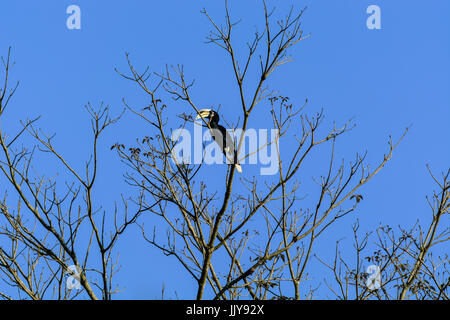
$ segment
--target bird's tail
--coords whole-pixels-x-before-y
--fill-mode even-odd
[[[238,172],[241,173],[242,173],[242,168],[240,164],[236,164],[235,166]]]

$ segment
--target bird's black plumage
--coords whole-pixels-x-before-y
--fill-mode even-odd
[[[236,164],[236,168],[238,172],[242,172],[242,169],[240,165],[237,161],[237,158],[234,146],[234,140],[226,129],[226,128],[219,124],[220,117],[218,113],[212,110],[208,109],[201,109],[196,119],[202,118],[206,119],[210,129],[212,137],[219,146],[227,159]]]

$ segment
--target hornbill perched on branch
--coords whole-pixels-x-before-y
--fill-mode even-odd
[[[227,159],[231,162],[235,164],[237,171],[241,173],[242,169],[240,165],[237,160],[237,155],[235,150],[234,141],[230,135],[224,127],[218,124],[220,118],[219,117],[218,113],[210,109],[201,109],[195,120],[201,119],[199,118],[207,119],[212,137],[219,146]]]

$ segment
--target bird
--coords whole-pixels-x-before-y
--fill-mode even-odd
[[[234,146],[234,142],[231,136],[223,126],[218,123],[220,119],[219,114],[215,111],[211,109],[202,109],[198,111],[198,116],[194,119],[197,120],[201,118],[206,119],[209,126],[212,137],[221,149],[226,158],[233,162],[238,172],[241,173],[242,169],[241,164],[237,163],[237,159],[236,152]]]

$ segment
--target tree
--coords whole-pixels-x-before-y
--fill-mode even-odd
[[[173,256],[195,280],[198,285],[196,299],[205,298],[205,289],[209,288],[208,297],[216,299],[235,299],[242,297],[257,299],[287,298],[285,283],[290,283],[293,288],[292,298],[299,299],[302,293],[300,285],[306,276],[306,267],[312,255],[314,242],[336,221],[353,211],[362,197],[356,194],[357,190],[377,174],[391,157],[394,150],[403,136],[395,143],[390,140],[388,150],[373,172],[364,163],[365,155],[358,155],[347,167],[344,162],[336,166],[334,155],[335,140],[352,128],[350,121],[339,127],[335,126],[325,134],[319,134],[319,128],[323,119],[323,112],[310,116],[302,112],[307,105],[295,106],[289,102],[289,98],[277,95],[266,87],[267,80],[278,67],[290,61],[288,49],[306,39],[300,26],[304,9],[297,13],[292,9],[282,21],[272,21],[273,12],[263,3],[264,10],[263,31],[257,31],[248,45],[248,54],[243,60],[236,58],[242,55],[233,42],[234,29],[237,23],[233,22],[226,3],[224,24],[217,23],[206,10],[202,11],[212,25],[212,30],[207,38],[208,42],[223,49],[228,57],[241,103],[236,109],[242,119],[236,126],[246,132],[250,118],[256,113],[264,113],[262,103],[269,102],[272,127],[280,134],[273,142],[277,151],[284,138],[300,135],[287,154],[277,153],[279,171],[275,179],[271,177],[236,178],[235,166],[231,164],[223,178],[224,189],[213,190],[211,186],[218,177],[198,178],[201,166],[181,161],[173,154],[178,141],[173,139],[173,126],[169,116],[179,112],[180,128],[185,128],[201,110],[190,93],[193,83],[187,79],[182,66],[167,68],[153,80],[148,66],[141,72],[136,69],[127,54],[128,73],[118,72],[122,77],[136,83],[150,101],[150,105],[140,112],[124,101],[127,108],[147,123],[154,131],[130,149],[119,143],[114,146],[122,159],[130,168],[127,178],[129,184],[135,186],[141,196],[139,205],[147,208],[167,226],[167,233],[163,241],[157,231],[141,226],[144,238],[169,256]],[[315,202],[310,208],[302,207],[296,179],[305,159],[312,156],[312,151],[327,144],[330,148],[329,159],[325,174],[316,180],[319,187]],[[256,56],[259,69],[253,91],[246,89],[252,86],[248,73]],[[185,109],[175,111],[165,99],[164,94],[184,103]],[[235,141],[238,155],[243,145],[244,135]],[[302,292],[306,296],[312,296],[312,291]]]
[[[57,151],[52,142],[53,136],[47,135],[33,126],[39,118],[21,122],[22,128],[17,134],[9,136],[3,132],[0,122],[0,145],[1,149],[0,170],[3,179],[9,185],[0,204],[0,274],[7,287],[17,289],[17,298],[44,299],[73,299],[85,292],[90,299],[109,299],[117,289],[113,284],[112,277],[116,271],[117,263],[113,258],[112,251],[120,235],[132,224],[143,211],[139,209],[128,215],[127,199],[123,199],[123,208],[119,209],[117,203],[113,213],[106,215],[100,204],[95,202],[92,193],[96,181],[99,159],[97,144],[104,130],[117,121],[121,117],[111,118],[108,106],[101,106],[97,110],[89,104],[85,107],[91,119],[92,130],[91,157],[85,164],[85,173],[77,172],[65,157]],[[59,162],[63,171],[71,176],[73,181],[60,185],[56,178],[38,174],[39,162],[47,153]],[[18,86],[19,82],[12,88],[8,90],[10,71],[12,64],[10,47],[6,59],[2,58],[4,69],[4,78],[0,96],[0,121],[5,118],[5,112]],[[37,144],[31,148],[18,147],[19,142],[24,133],[31,135]],[[88,241],[79,237],[80,230],[91,235]],[[12,298],[7,293],[0,292],[3,298]],[[70,290],[79,285],[85,290]]]
[[[297,12],[292,8],[282,20],[276,20],[275,11],[262,4],[262,27],[245,46],[247,54],[243,56],[241,45],[235,41],[236,27],[225,0],[225,16],[221,24],[206,11],[201,11],[212,25],[207,42],[224,51],[231,68],[240,106],[233,106],[236,116],[229,128],[239,128],[243,134],[236,136],[235,146],[242,162],[263,150],[274,152],[278,169],[274,175],[251,176],[243,163],[243,174],[236,173],[235,165],[218,166],[214,176],[203,174],[206,165],[184,161],[176,151],[180,129],[187,129],[202,109],[192,93],[194,82],[188,79],[182,66],[167,66],[163,72],[151,72],[149,66],[140,71],[126,53],[127,71],[116,70],[120,76],[136,85],[141,91],[146,106],[143,110],[123,99],[124,107],[147,126],[148,134],[131,146],[119,141],[111,147],[126,166],[125,181],[134,188],[136,196],[117,200],[110,214],[92,197],[99,164],[106,156],[99,154],[98,143],[102,133],[123,116],[112,117],[108,106],[92,107],[90,103],[86,106],[92,125],[91,156],[81,173],[58,151],[50,136],[34,126],[38,118],[25,121],[16,135],[7,135],[2,128],[5,112],[18,86],[10,87],[11,50],[3,61],[4,80],[0,94],[0,171],[6,183],[5,195],[0,203],[0,276],[6,288],[17,290],[17,295],[0,289],[0,296],[4,298],[55,299],[96,298],[109,299],[119,290],[112,280],[117,268],[114,249],[123,234],[134,224],[139,226],[143,240],[175,260],[196,281],[196,299],[290,299],[315,298],[315,287],[305,285],[309,266],[314,259],[326,265],[334,282],[324,281],[338,299],[448,299],[448,273],[446,256],[435,260],[431,249],[448,241],[448,228],[441,229],[444,215],[449,212],[449,171],[440,181],[430,173],[440,188],[429,202],[434,216],[426,232],[419,224],[397,236],[391,227],[383,226],[376,230],[376,251],[369,251],[370,234],[359,235],[359,221],[353,225],[355,267],[341,256],[340,241],[336,241],[336,256],[331,264],[315,250],[317,241],[344,217],[355,211],[363,198],[360,189],[382,170],[409,129],[394,141],[390,137],[386,152],[375,166],[366,163],[366,154],[357,153],[352,161],[337,161],[338,141],[354,127],[352,121],[324,128],[324,112],[307,112],[308,102],[298,105],[278,92],[270,90],[268,81],[277,69],[290,61],[289,50],[307,38],[302,31],[303,10]],[[255,118],[278,133],[270,141],[251,150],[245,148],[247,132]],[[71,178],[63,183],[47,174],[39,174],[39,159],[46,156],[54,158]],[[328,154],[323,167],[305,177],[302,172],[308,161],[324,162],[315,151]],[[32,149],[17,146],[26,133],[37,143]],[[383,278],[373,278],[366,268],[367,264],[378,266]],[[309,176],[314,176],[314,186],[308,189],[308,199],[301,186]],[[141,222],[144,214],[160,220],[149,227]],[[80,232],[90,233],[90,239],[79,239]],[[71,285],[78,285],[84,290],[71,291]]]
[[[376,249],[371,253],[366,253],[369,240],[371,234],[366,232],[362,238],[358,233],[359,223],[355,223],[352,228],[354,233],[354,248],[356,260],[356,266],[342,258],[339,249],[339,240],[336,244],[336,253],[333,263],[322,261],[332,272],[336,285],[328,285],[331,291],[340,299],[359,299],[402,300],[411,298],[419,300],[436,300],[443,299],[448,300],[448,292],[450,281],[448,274],[448,254],[435,257],[431,248],[444,244],[449,240],[450,232],[449,227],[443,227],[440,223],[444,216],[450,212],[450,169],[442,175],[442,182],[429,170],[430,175],[438,186],[438,191],[433,193],[432,197],[427,199],[432,214],[431,221],[427,227],[422,226],[418,221],[413,227],[407,229],[399,226],[397,230],[387,225],[380,226],[376,231]],[[379,282],[375,289],[368,286],[369,275],[364,268],[365,263],[378,266]]]

